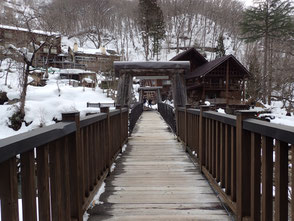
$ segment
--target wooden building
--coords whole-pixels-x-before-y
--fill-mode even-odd
[[[82,69],[94,72],[113,72],[113,61],[120,61],[120,57],[114,50],[100,49],[96,49],[78,48],[77,44],[73,45],[73,49],[69,47],[67,51],[62,51],[61,39],[62,37],[56,33],[50,33],[42,31],[32,30],[30,31],[23,28],[0,25],[0,59],[4,59],[11,56],[14,60],[23,61],[23,57],[18,57],[16,53],[9,49],[11,45],[15,46],[17,48],[26,48],[31,52],[33,51],[32,44],[41,45],[44,41],[46,43],[37,53],[33,62],[33,66],[46,68],[46,64],[49,67],[54,67],[62,69]]]
[[[62,79],[66,79],[73,80],[77,82],[77,86],[96,87],[97,82],[96,73],[91,71],[87,71],[76,69],[65,69],[60,71],[60,78]]]
[[[172,95],[171,90],[172,81],[170,78],[170,76],[141,76],[135,78],[140,79],[140,87],[144,88],[145,87],[159,87],[162,100],[172,99]],[[157,91],[146,90],[147,95],[148,99],[150,98],[155,101],[155,95]]]
[[[222,57],[209,62],[198,52],[193,48],[178,55],[171,60],[174,61],[190,61],[191,65],[191,72],[185,76],[187,89],[188,103],[198,105],[207,101],[218,105],[223,104],[228,105],[237,104],[241,104],[245,97],[245,82],[249,75],[248,70],[232,55]]]
[[[72,50],[70,46],[68,49],[68,53],[70,56],[73,62],[77,65],[84,66],[86,70],[88,70],[96,72],[113,72],[113,62],[116,61],[120,61],[120,57],[116,52],[112,50],[108,50],[104,48],[96,49],[92,49],[78,48],[77,44],[75,43],[73,48]]]
[[[29,50],[29,52],[33,52],[33,44],[40,46],[44,41],[45,43],[42,48],[40,48],[35,57],[33,62],[33,66],[38,67],[43,67],[48,58],[49,61],[56,59],[57,55],[61,53],[61,36],[58,34],[35,30],[30,30],[23,28],[1,25],[0,26],[0,59],[4,59],[7,57],[11,57],[16,60],[23,61],[23,58],[19,56],[15,53],[9,49],[12,45],[17,48],[25,48]]]

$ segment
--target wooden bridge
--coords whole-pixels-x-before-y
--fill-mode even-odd
[[[79,113],[71,113],[63,114],[63,121],[57,124],[5,139],[0,141],[0,194],[2,215],[2,221],[19,220],[18,200],[22,200],[22,215],[24,221],[45,220],[72,220],[81,221],[102,182],[106,181],[106,190],[99,199],[104,203],[88,210],[91,220],[228,220],[236,218],[238,220],[293,220],[292,188],[294,184],[292,173],[294,134],[294,128],[277,125],[255,119],[252,112],[240,111],[236,116],[217,113],[204,106],[199,109],[192,109],[188,106],[173,108],[160,102],[158,110],[160,115],[156,112],[145,112],[141,116],[143,109],[142,104],[135,105],[132,110],[118,107],[112,111],[107,108],[101,108],[101,113],[80,119]],[[122,150],[123,145],[128,142],[127,150],[116,162],[116,167],[112,174],[110,169],[112,164]],[[141,115],[138,125],[134,128],[134,124]],[[128,138],[128,131],[134,133]],[[168,125],[164,124],[163,118]]]

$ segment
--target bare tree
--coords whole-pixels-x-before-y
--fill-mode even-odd
[[[41,18],[31,14],[24,13],[21,20],[22,24],[26,26],[27,30],[25,39],[21,39],[21,44],[20,48],[17,43],[9,45],[8,49],[14,53],[14,58],[22,60],[24,65],[23,72],[20,79],[22,83],[21,86],[20,102],[19,111],[20,117],[22,120],[25,115],[25,106],[26,98],[28,83],[28,78],[30,73],[30,69],[34,64],[35,59],[38,52],[45,46],[52,45],[55,35],[46,34],[42,41],[39,41],[35,32],[33,29],[39,22]],[[27,47],[23,46],[25,40]]]

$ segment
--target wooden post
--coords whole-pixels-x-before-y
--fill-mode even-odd
[[[162,103],[162,99],[160,89],[157,89],[157,95],[158,93],[157,99],[158,97],[158,103]]]
[[[111,138],[112,140],[111,133],[110,122],[109,107],[100,107],[100,112],[102,113],[106,113],[107,115],[107,120],[106,129],[107,135],[106,140],[107,146],[106,144],[107,148],[107,157],[108,155],[107,163],[107,167],[109,170],[110,172],[111,162]]]
[[[245,217],[250,217],[250,204],[251,206],[250,197],[250,180],[251,176],[250,172],[251,154],[250,144],[251,140],[251,134],[249,131],[243,130],[243,120],[254,116],[255,112],[249,111],[237,111],[236,129],[236,133],[237,155],[237,185],[236,184],[237,190],[237,220],[240,221]]]
[[[187,109],[192,107],[190,106],[192,105],[186,105],[185,108],[185,141],[184,139],[185,145],[185,150],[187,153],[188,141],[188,130],[189,132],[188,123],[188,116]]]
[[[50,194],[49,188],[50,190],[49,183],[49,145],[47,145],[37,148],[37,175],[38,195],[39,215],[39,220],[50,221],[50,199],[49,192]]]
[[[245,105],[245,77],[243,77],[242,88],[243,86],[242,90],[243,88],[243,102]]]
[[[202,173],[202,166],[204,165],[205,159],[205,153],[206,145],[205,136],[205,132],[206,126],[205,121],[203,116],[203,112],[209,110],[209,106],[202,105],[201,107],[200,105],[200,110],[199,127],[199,157],[200,169]]]
[[[123,129],[122,124],[123,126],[122,110],[121,105],[116,105],[116,109],[119,110],[120,110],[120,115],[119,130],[119,137],[120,149],[121,151],[119,152],[122,152],[123,140]]]
[[[227,60],[226,75],[226,105],[230,104],[229,103],[229,60]]]
[[[131,97],[132,83],[133,78],[131,74],[122,74],[124,75],[120,76],[117,90],[117,99],[116,103],[122,105],[129,105],[131,101]]]
[[[276,187],[275,202],[275,220],[287,220],[288,218],[288,144],[277,140],[276,151],[275,173],[275,183]]]
[[[251,135],[251,192],[251,210],[250,215],[252,220],[257,221],[261,220],[260,219],[260,211],[261,199],[260,201],[261,193],[261,189],[260,185],[261,175],[261,138],[260,134],[257,134],[252,132]]]
[[[175,106],[175,110],[176,122],[176,131],[177,141],[180,141],[179,136],[179,111],[178,110],[179,106]]]
[[[36,204],[36,197],[35,176],[35,165],[34,156],[34,152],[33,150],[24,153],[20,155],[21,163],[21,186],[22,194],[23,216],[23,220],[26,221],[36,221],[37,219]]]
[[[127,142],[128,136],[129,136],[128,132],[129,130],[128,126],[129,112],[129,107],[128,105],[124,105],[124,108],[127,108],[127,118],[124,120],[127,121],[123,123],[125,123],[125,125],[123,124],[124,137],[123,138],[123,143]]]
[[[205,92],[206,94],[205,88],[206,84],[205,86],[205,77],[203,77],[202,84],[202,104],[205,104],[205,97],[206,99]]]
[[[70,171],[70,188],[71,208],[71,215],[72,219],[76,219],[78,221],[83,221],[82,207],[82,203],[84,198],[83,175],[84,171],[83,170],[82,149],[81,148],[80,125],[80,112],[74,112],[70,113],[62,113],[62,122],[76,122],[76,132],[74,136],[75,139],[69,139],[69,161],[70,167],[69,165]]]
[[[261,220],[264,221],[272,220],[273,216],[273,163],[273,138],[262,136],[262,140],[261,144],[262,148],[262,198],[261,203],[262,215]],[[277,195],[278,193],[277,197],[279,197],[279,191],[276,192]],[[277,209],[278,209],[279,205],[275,205]],[[279,161],[278,157],[277,157],[276,161]],[[279,170],[275,172],[279,173]],[[275,153],[278,154],[279,151]],[[275,162],[278,163],[280,162]]]
[[[17,185],[18,187],[17,177],[17,173],[16,158],[14,157],[0,164],[0,189],[1,209],[2,213],[1,211],[2,220],[18,221],[19,220],[18,209],[18,192]]]
[[[172,86],[173,90],[173,94],[174,106],[185,106],[187,102],[187,92],[186,88],[185,79],[183,75],[183,74],[178,73],[173,76],[173,82]]]

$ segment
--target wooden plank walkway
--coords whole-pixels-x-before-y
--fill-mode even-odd
[[[135,129],[132,136],[129,140],[127,150],[120,159],[117,160],[115,170],[106,180],[106,189],[100,198],[103,203],[88,211],[90,215],[89,221],[108,220],[122,220],[126,221],[133,220],[194,220],[229,220],[229,217],[223,208],[207,182],[200,172],[194,165],[185,152],[172,133],[169,132],[167,126],[158,113],[149,111],[150,112],[144,112]]]

